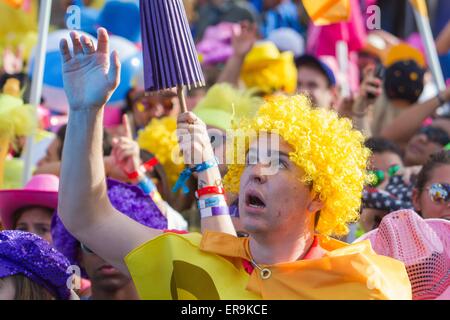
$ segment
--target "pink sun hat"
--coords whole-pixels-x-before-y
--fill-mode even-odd
[[[413,300],[450,300],[450,221],[442,219],[424,219],[412,210],[399,210],[386,215],[382,220],[378,228],[367,233],[354,242],[370,240],[374,251],[379,254],[396,259],[404,263],[412,286]]]
[[[4,190],[0,190],[0,221],[5,229],[13,229],[13,215],[18,209],[29,206],[38,206],[47,207],[52,209],[56,209],[58,204],[58,195],[59,179],[57,176],[46,174],[34,175],[23,189]]]

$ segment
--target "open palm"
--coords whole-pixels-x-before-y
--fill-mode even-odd
[[[71,110],[88,109],[94,109],[99,108],[105,105],[117,87],[120,81],[120,63],[116,51],[110,57],[109,50],[109,40],[107,32],[103,27],[98,30],[98,45],[97,50],[90,39],[84,36],[80,37],[76,32],[71,32],[71,38],[73,46],[73,51],[71,53],[66,39],[62,39],[60,43],[60,50],[63,61],[62,67],[64,87],[69,103]]]

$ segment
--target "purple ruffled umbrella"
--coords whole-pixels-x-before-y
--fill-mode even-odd
[[[145,91],[157,91],[176,87],[180,101],[182,112],[187,112],[185,100],[183,93],[183,86],[189,87],[187,88],[205,86],[205,82],[198,58],[193,39],[190,30],[185,10],[181,0],[140,0],[141,23],[144,71]]]

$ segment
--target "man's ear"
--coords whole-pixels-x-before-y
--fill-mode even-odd
[[[316,213],[322,209],[324,205],[318,194],[314,196],[314,197],[310,202],[307,207],[307,210],[311,213]]]
[[[420,202],[419,197],[420,199],[420,195],[419,192],[417,188],[414,188],[412,192],[412,203],[416,212],[420,211],[421,209]]]

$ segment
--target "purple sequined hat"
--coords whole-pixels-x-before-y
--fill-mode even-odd
[[[70,264],[67,258],[61,253],[54,248],[45,240],[31,233],[15,230],[5,230],[0,233],[0,278],[22,274],[37,284],[47,289],[55,298],[65,300],[70,298],[70,291],[67,285],[68,278],[71,274],[68,270]]]
[[[162,214],[159,209],[150,197],[143,192],[139,187],[130,185],[111,179],[107,179],[108,195],[111,202],[114,208],[136,221],[146,226],[157,229],[167,229],[167,220]],[[77,256],[77,251],[80,246],[79,241],[68,232],[57,214],[54,214],[52,221],[51,231],[54,246],[68,258],[72,264],[78,265]],[[83,276],[86,276],[84,270],[82,270]]]

